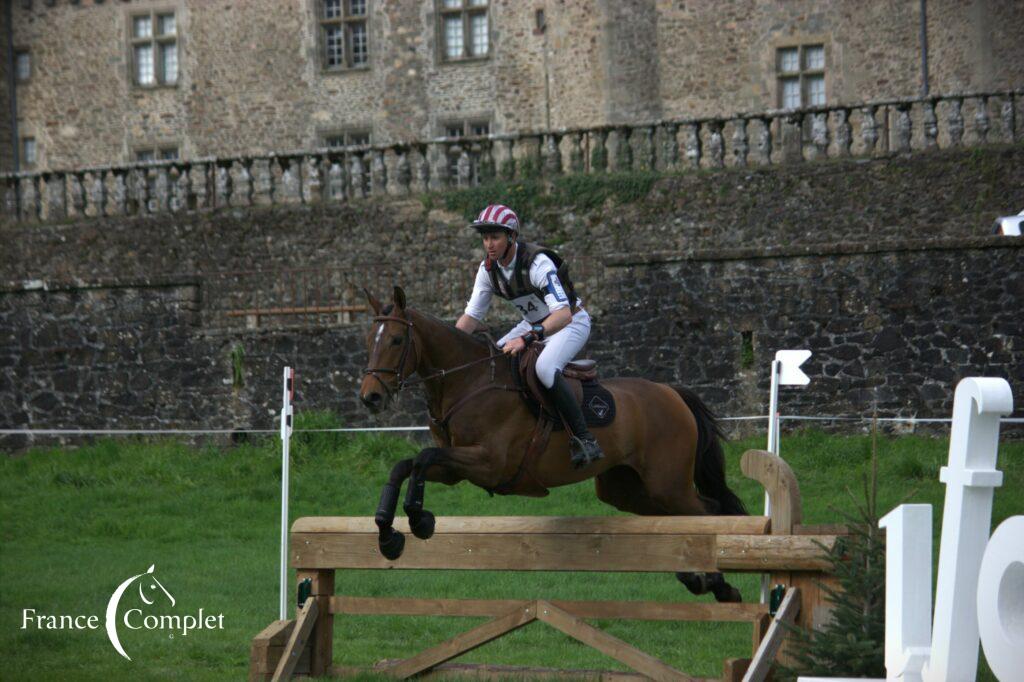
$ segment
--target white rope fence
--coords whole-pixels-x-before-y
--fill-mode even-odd
[[[197,429],[0,429],[0,435],[61,436],[109,435],[113,436],[130,435],[221,435],[244,434],[276,434],[280,429]],[[781,421],[833,421],[870,423],[875,420],[881,423],[907,423],[912,424],[951,423],[951,418],[885,417],[842,416],[781,415]],[[429,426],[372,426],[370,427],[356,427],[313,429],[294,428],[292,433],[352,433],[375,432],[408,432],[429,431]],[[768,421],[769,415],[719,416],[718,421]],[[1001,424],[1017,424],[1024,423],[1024,418],[1001,418]]]

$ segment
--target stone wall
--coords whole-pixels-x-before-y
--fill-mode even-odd
[[[590,354],[600,360],[605,375],[640,375],[692,385],[722,414],[763,414],[769,359],[778,348],[807,347],[815,353],[809,366],[813,386],[786,394],[787,411],[811,414],[868,414],[875,405],[883,415],[948,417],[955,380],[970,374],[998,374],[1012,381],[1018,406],[1024,406],[1024,329],[1018,312],[1024,292],[1024,243],[989,234],[993,218],[1024,206],[1024,148],[1018,146],[880,159],[663,176],[637,201],[619,202],[616,181],[632,186],[630,176],[609,176],[604,199],[590,186],[518,196],[528,238],[556,244],[580,272],[580,291],[596,318]],[[299,205],[0,227],[0,428],[169,427],[272,428],[282,366],[290,364],[300,371],[300,410],[335,409],[348,424],[422,424],[424,407],[418,395],[403,396],[398,410],[375,421],[357,404],[355,392],[365,360],[365,315],[341,325],[335,316],[277,318],[272,328],[246,329],[245,319],[226,316],[229,309],[296,305],[294,268],[345,274],[354,304],[364,284],[384,298],[393,282],[402,282],[413,305],[453,320],[460,311],[480,253],[464,217],[475,208],[473,191],[432,197],[432,209],[417,201],[364,201],[333,207]],[[234,386],[232,357],[242,347],[243,385]],[[507,309],[490,320],[497,331],[511,324]],[[24,440],[6,439],[4,448],[22,447]]]
[[[658,118],[719,117],[779,107],[775,50],[786,45],[823,44],[826,51],[826,95],[829,105],[918,96],[920,92],[919,4],[902,0],[795,0],[783,3],[742,0],[685,3],[591,0],[524,2],[492,0],[489,10],[491,55],[453,65],[440,60],[436,3],[416,0],[369,1],[369,67],[337,73],[322,70],[315,0],[194,0],[115,2],[13,2],[14,42],[31,48],[34,72],[31,81],[18,87],[18,116],[25,133],[38,139],[39,169],[50,170],[125,163],[139,147],[176,146],[183,158],[246,155],[320,147],[326,133],[346,129],[370,130],[375,144],[438,137],[447,121],[490,120],[492,132],[503,133],[639,122]],[[1009,90],[1024,85],[1024,48],[1017,37],[1024,31],[1024,14],[1017,0],[943,0],[927,3],[932,93]],[[181,72],[176,86],[142,89],[131,84],[127,33],[132,14],[155,7],[176,12]],[[546,29],[537,30],[537,11],[544,11]]]
[[[13,138],[13,128],[10,113],[11,109],[10,74],[10,65],[8,60],[9,48],[8,33],[6,29],[7,19],[7,2],[0,6],[0,17],[3,17],[3,26],[0,30],[0,169],[5,170],[14,169],[14,154],[12,146],[16,143]]]
[[[1012,383],[1020,415],[1024,388],[1024,332],[1019,305],[1024,296],[1024,249],[1018,240],[991,237],[974,240],[952,240],[944,244],[900,243],[866,249],[820,245],[803,253],[758,258],[699,252],[692,256],[624,266],[609,291],[622,294],[608,304],[591,352],[620,373],[688,384],[724,414],[764,414],[769,386],[768,367],[778,349],[809,349],[814,354],[804,367],[813,382],[805,389],[785,391],[785,412],[806,415],[869,415],[876,406],[880,415],[949,417],[955,383],[966,376],[1001,376]]]
[[[906,157],[895,156],[864,161],[839,161],[766,168],[740,168],[660,176],[600,175],[547,195],[542,181],[470,190],[417,199],[227,208],[209,211],[86,219],[52,224],[0,226],[0,282],[30,279],[91,281],[113,277],[143,278],[153,275],[211,273],[310,267],[348,267],[364,273],[370,263],[396,264],[400,273],[417,274],[419,264],[462,262],[468,274],[483,255],[466,220],[490,201],[502,200],[517,209],[524,223],[524,238],[546,240],[576,257],[604,258],[615,254],[731,248],[769,249],[803,244],[964,237],[987,234],[996,216],[1017,213],[1024,204],[1024,144],[981,149],[937,152]],[[649,187],[641,201],[616,202],[617,190]]]
[[[296,366],[301,386],[296,399],[296,410],[329,410],[343,415],[346,421],[380,425],[420,423],[425,407],[419,396],[404,396],[397,408],[379,420],[363,415],[356,394],[366,352],[362,327],[243,332],[208,329],[201,324],[199,287],[194,283],[171,279],[101,283],[90,286],[0,292],[0,428],[15,429],[274,429],[274,412],[279,412],[281,367]],[[34,442],[24,436],[0,436],[0,449],[14,450]],[[236,383],[235,358],[240,349],[242,380]]]

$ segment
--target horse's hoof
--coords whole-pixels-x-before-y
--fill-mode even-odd
[[[714,590],[714,596],[717,602],[722,603],[738,603],[742,602],[742,596],[739,590],[731,585],[726,584],[721,587]]]
[[[379,548],[382,555],[387,559],[393,561],[400,557],[404,549],[405,541],[404,535],[400,532],[392,530],[386,539],[382,538],[379,539]]]
[[[708,589],[708,582],[706,573],[698,572],[677,572],[676,577],[692,594],[700,596],[707,593]]]
[[[429,539],[434,534],[435,528],[435,516],[430,512],[426,510],[421,510],[415,522],[410,517],[410,528],[415,537],[424,540]]]

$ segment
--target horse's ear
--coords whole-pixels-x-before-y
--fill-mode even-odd
[[[394,286],[394,302],[397,308],[404,311],[406,304],[406,298],[404,290],[399,286]]]
[[[367,299],[375,314],[379,315],[382,307],[380,301],[375,297],[365,288],[363,288],[364,294],[366,295]]]

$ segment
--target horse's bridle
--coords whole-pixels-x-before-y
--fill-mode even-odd
[[[404,372],[406,363],[413,345],[413,338],[412,334],[413,324],[409,319],[391,315],[380,315],[373,318],[374,322],[385,322],[392,321],[405,325],[405,333],[402,354],[395,368],[386,368],[382,367],[374,368],[366,367],[362,374],[373,376],[385,389],[390,400],[393,394],[392,390],[378,373],[393,373],[397,379],[397,386],[394,393],[396,393],[406,386],[409,373]],[[418,353],[413,353],[414,360],[413,371],[419,364]]]
[[[391,321],[403,324],[406,328],[402,354],[395,368],[364,368],[363,375],[373,376],[385,389],[390,400],[394,393],[401,391],[404,387],[454,373],[464,369],[487,361],[491,361],[491,379],[493,383],[495,369],[494,364],[495,358],[501,356],[494,354],[492,349],[488,357],[482,358],[448,369],[442,369],[428,376],[410,380],[409,376],[412,372],[404,372],[410,349],[413,345],[413,322],[405,318],[392,315],[380,315],[373,318],[373,322],[386,322]],[[397,386],[393,392],[378,373],[385,373],[394,374],[397,379]],[[413,351],[414,360],[413,371],[420,365],[419,351]]]

